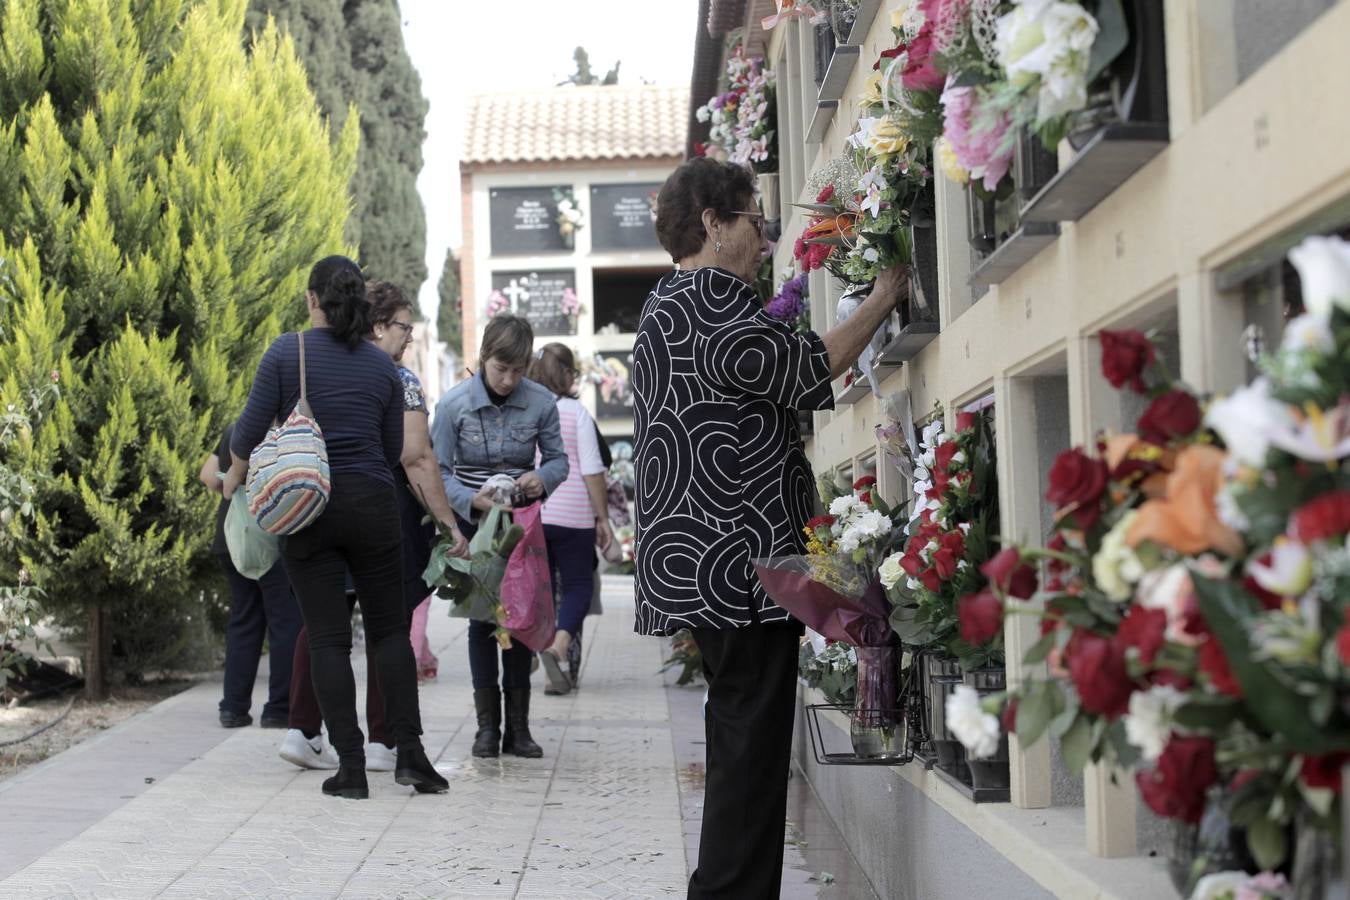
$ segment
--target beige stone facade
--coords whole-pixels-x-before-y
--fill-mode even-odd
[[[1350,223],[1350,123],[1344,87],[1350,83],[1350,3],[1328,0],[1283,4],[1197,0],[1166,0],[1164,14],[1168,142],[1158,153],[1076,221],[1064,221],[1029,260],[992,280],[972,273],[981,262],[968,243],[965,188],[937,177],[939,332],[915,357],[883,373],[881,397],[907,390],[917,417],[941,406],[949,420],[965,406],[993,404],[998,445],[1002,535],[1034,543],[1043,538],[1050,513],[1043,503],[1046,471],[1057,452],[1091,442],[1099,432],[1132,424],[1138,412],[1102,379],[1096,334],[1105,327],[1157,329],[1168,365],[1193,388],[1204,393],[1233,389],[1252,372],[1245,346],[1254,334],[1277,343],[1281,319],[1281,265],[1284,251],[1304,234],[1343,231]],[[1012,804],[978,807],[912,765],[868,782],[873,803],[893,802],[875,790],[918,792],[921,807],[947,814],[975,833],[983,852],[1011,863],[1028,884],[1060,897],[1170,895],[1160,861],[1144,854],[1165,849],[1166,834],[1137,801],[1131,776],[1092,770],[1077,784],[1064,773],[1048,740],[1024,752],[1012,738]],[[778,75],[783,238],[776,248],[775,271],[787,266],[808,214],[788,204],[809,202],[806,175],[840,153],[857,120],[856,102],[875,59],[894,44],[889,12],[900,3],[862,1],[863,15],[874,16],[835,108],[821,105],[813,29],[799,18],[778,26],[762,52]],[[882,399],[866,394],[818,416],[809,452],[818,471],[838,466],[853,474],[876,471],[888,500],[905,500],[906,484],[879,459],[874,427],[885,421]],[[832,327],[841,285],[822,271],[810,277],[813,325],[820,332]],[[1010,683],[1026,675],[1016,663],[1033,637],[1034,619],[1006,630]],[[862,777],[846,772],[817,787],[845,798]],[[898,828],[889,838],[893,859],[914,834]],[[1065,143],[1058,152],[1060,172],[1073,168],[1076,153]],[[750,1],[744,19],[755,29],[765,3]]]

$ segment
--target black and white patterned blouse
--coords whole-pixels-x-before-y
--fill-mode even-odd
[[[800,335],[765,313],[752,286],[722,269],[704,268],[665,274],[645,302],[633,353],[632,384],[635,397],[636,564],[637,632],[668,635],[683,627],[729,629],[751,624],[789,621],[787,612],[769,601],[753,572],[751,559],[804,552],[803,528],[815,505],[815,484],[799,433],[797,410],[832,409],[828,353],[817,334]]]

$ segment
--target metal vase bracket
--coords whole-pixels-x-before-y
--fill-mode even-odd
[[[946,700],[964,680],[959,662],[954,658],[946,658],[930,653],[923,656],[924,674],[923,682],[928,734],[927,748],[937,767],[963,780],[966,772],[964,747],[946,727],[945,716]]]
[[[1070,116],[1068,139],[1074,149],[1081,149],[1105,126],[1118,122],[1168,124],[1168,114],[1165,32],[1163,9],[1153,0],[1124,0],[1123,9],[1129,33],[1129,41],[1121,53],[1089,87],[1088,105]]]
[[[966,763],[969,770],[970,784],[977,794],[977,799],[995,799],[985,794],[1005,793],[1010,790],[1010,773],[1008,739],[1006,732],[1001,737],[999,747],[993,756],[977,760],[967,758]],[[1000,665],[964,673],[964,683],[972,687],[981,695],[1001,693],[1006,690],[1006,669]]]

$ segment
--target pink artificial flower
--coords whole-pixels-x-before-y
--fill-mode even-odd
[[[944,111],[944,136],[955,154],[960,165],[971,173],[972,178],[982,177],[985,190],[994,191],[1011,166],[1013,155],[1012,143],[1008,142],[1006,149],[1001,149],[1006,132],[1011,126],[1011,118],[1006,112],[999,115],[992,126],[977,124],[981,118],[979,110],[980,97],[975,88],[952,86],[945,90],[941,98]]]

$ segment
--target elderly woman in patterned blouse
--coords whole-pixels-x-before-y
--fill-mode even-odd
[[[658,195],[656,231],[678,268],[661,278],[644,305],[633,357],[635,408],[637,632],[664,636],[688,627],[702,653],[710,693],[706,708],[707,788],[698,864],[689,884],[689,897],[768,898],[779,896],[800,626],[768,599],[753,573],[751,559],[804,552],[802,530],[814,506],[814,482],[797,427],[798,411],[832,408],[831,380],[846,371],[893,307],[905,278],[901,269],[884,272],[856,313],[824,335],[801,335],[765,314],[752,285],[767,244],[750,174],[740,167],[699,157],[679,167]]]

